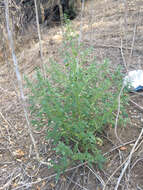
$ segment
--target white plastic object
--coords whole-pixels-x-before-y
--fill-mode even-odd
[[[138,91],[143,90],[143,70],[132,70],[134,71],[130,71],[127,76],[125,76],[124,80],[123,84],[124,82],[124,86],[125,86],[131,91]]]

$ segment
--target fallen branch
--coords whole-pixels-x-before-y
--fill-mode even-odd
[[[106,182],[103,188],[103,190],[106,190],[106,187],[109,182],[109,180],[110,182],[112,178],[120,168],[124,165],[128,158],[127,158],[122,162],[124,163],[120,164],[120,166],[114,170],[114,171],[110,176]]]
[[[130,98],[129,100],[132,104],[136,106],[136,107],[139,111],[143,112],[143,107],[138,104],[132,100]]]
[[[125,146],[135,142],[137,140],[132,140],[130,141],[120,145],[113,148],[109,151],[103,154],[103,156],[105,156],[110,153],[122,147],[123,146]]]
[[[30,186],[29,187],[33,185],[37,184],[43,181],[51,179],[57,176],[57,173],[56,173],[52,175],[44,178],[42,179],[39,178],[37,181],[29,183],[26,183],[20,186],[13,189],[13,190],[17,190],[22,188],[26,186]],[[67,172],[68,172],[76,169],[82,166],[88,164],[85,162],[83,163],[82,163],[74,167],[70,168],[64,171]]]
[[[103,179],[95,172],[87,165],[86,167],[91,171],[100,182],[104,188],[105,184],[105,183]]]
[[[141,138],[143,134],[143,127],[133,147],[126,162],[125,163],[124,167],[118,179],[116,186],[114,190],[118,190],[119,185],[121,180],[123,176],[131,161],[132,156],[135,151],[137,145]]]
[[[143,162],[143,158],[139,158],[139,160],[138,158],[132,166],[130,170],[132,170],[138,162],[142,160]]]
[[[13,181],[18,177],[21,175],[19,174],[9,180],[3,187],[0,187],[0,190],[3,190],[7,188],[11,185],[12,181]]]
[[[77,167],[70,178],[70,182],[68,184],[66,189],[68,190],[71,184],[73,179],[74,179],[75,175],[78,171],[78,169]]]
[[[66,178],[68,179],[77,186],[84,190],[88,190],[88,189],[82,186],[76,182],[72,179],[67,176]]]

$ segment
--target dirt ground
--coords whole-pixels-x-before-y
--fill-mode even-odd
[[[81,165],[77,165],[69,169],[65,174],[61,176],[58,182],[55,181],[53,171],[46,166],[36,161],[36,157],[26,125],[26,123],[20,99],[20,95],[15,74],[13,67],[13,62],[8,49],[7,40],[0,44],[4,51],[0,51],[0,190],[90,190],[102,190],[105,183],[107,184],[104,190],[110,190],[115,189],[118,180],[124,165],[122,164],[128,156],[132,148],[142,129],[143,123],[143,93],[130,93],[130,101],[127,110],[130,121],[125,127],[118,127],[117,133],[123,143],[121,144],[115,136],[114,128],[108,129],[103,136],[104,145],[100,148],[107,159],[107,161],[101,171],[95,166],[91,168],[85,164]],[[85,4],[85,8],[82,17],[78,16],[72,23],[77,33],[82,32],[82,40],[85,46],[93,46],[96,57],[99,64],[107,57],[110,61],[111,66],[114,70],[118,65],[123,65],[123,73],[136,69],[143,69],[143,2],[140,0],[129,0],[125,2],[121,0],[88,0]],[[22,76],[27,75],[32,78],[34,77],[34,72],[36,68],[41,66],[39,50],[39,44],[36,26],[30,26],[22,35],[17,37],[16,46],[16,54],[20,71]],[[143,138],[141,137],[137,147],[133,154],[131,161],[120,183],[118,190],[143,190]],[[53,57],[60,62],[59,57],[59,49],[61,48],[62,36],[61,27],[57,26],[50,28],[45,26],[41,26],[43,51],[44,55],[44,63],[48,65],[48,59]],[[33,129],[33,133],[41,156],[46,161],[53,156],[50,151],[50,146],[43,136],[46,129],[43,128],[39,133]],[[27,90],[24,88],[25,97],[27,98]]]

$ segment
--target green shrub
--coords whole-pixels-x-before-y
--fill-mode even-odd
[[[114,125],[115,119],[115,114],[117,110],[118,104],[117,98],[122,84],[122,76],[119,69],[113,73],[109,68],[107,60],[102,63],[97,63],[94,57],[90,56],[93,50],[86,49],[78,45],[77,40],[66,34],[65,48],[67,47],[62,58],[63,62],[62,65],[53,61],[50,62],[50,66],[46,68],[47,78],[44,78],[40,71],[37,72],[36,82],[31,82],[27,80],[28,87],[31,89],[30,102],[31,115],[33,119],[32,122],[33,126],[41,127],[46,126],[47,130],[46,138],[51,140],[53,145],[53,149],[58,157],[58,162],[53,160],[51,162],[56,171],[61,172],[76,161],[80,161],[82,162],[86,161],[90,164],[97,163],[100,167],[105,160],[98,148],[100,143],[101,145],[103,140],[99,137],[103,130],[107,130],[109,125]],[[121,109],[123,109],[122,103],[125,97],[121,96]],[[67,34],[70,34],[69,30]]]

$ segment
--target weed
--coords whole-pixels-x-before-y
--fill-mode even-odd
[[[84,162],[85,161],[90,164],[96,163],[100,168],[105,160],[98,147],[103,144],[102,139],[99,137],[103,130],[107,130],[108,126],[114,125],[115,120],[115,116],[118,106],[117,98],[122,85],[122,76],[120,70],[118,69],[114,72],[110,70],[107,59],[102,63],[97,63],[95,57],[90,58],[91,50],[83,48],[83,45],[79,46],[76,39],[71,36],[72,29],[68,28],[68,32],[65,34],[66,40],[64,44],[66,48],[64,52],[62,65],[51,60],[50,68],[46,68],[47,78],[45,79],[41,72],[37,70],[37,76],[36,83],[27,80],[28,87],[31,89],[31,94],[29,98],[32,118],[34,118],[31,123],[35,126],[41,127],[46,126],[47,128],[46,138],[51,140],[53,145],[53,149],[58,157],[58,161],[51,161],[53,166],[59,174],[70,165],[78,161]],[[124,103],[126,96],[121,96],[121,109],[124,111],[123,101]],[[120,115],[120,121],[124,120]]]

